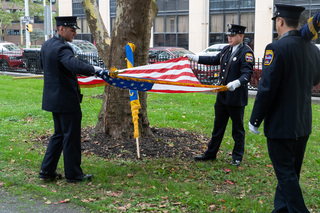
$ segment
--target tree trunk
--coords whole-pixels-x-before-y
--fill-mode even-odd
[[[92,33],[96,43],[100,55],[108,69],[115,66],[118,69],[126,68],[126,60],[125,45],[130,42],[136,46],[134,54],[134,65],[138,66],[147,64],[148,58],[148,53],[150,42],[152,22],[157,12],[157,7],[154,0],[117,0],[117,6],[115,23],[113,29],[111,43],[107,32],[103,24],[99,13],[95,4],[95,0],[82,0],[82,5]],[[123,138],[121,139],[133,138],[133,127],[130,104],[129,91],[111,86],[106,86],[103,95],[103,101],[100,113],[98,117],[98,122],[95,128],[96,132],[102,132],[116,139]],[[139,92],[139,99],[141,104],[141,108],[139,114],[139,128],[140,136],[142,137],[151,135],[147,113],[147,106],[146,101],[147,97],[147,93],[143,92]]]

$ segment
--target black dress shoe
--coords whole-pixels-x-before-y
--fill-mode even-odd
[[[241,161],[239,160],[232,160],[230,163],[230,165],[235,166],[240,166]]]
[[[196,156],[194,158],[195,161],[205,161],[212,160],[216,160],[216,157],[210,156],[208,156],[204,154]]]
[[[62,175],[58,173],[54,172],[49,172],[41,170],[38,177],[42,180],[49,181],[55,180],[58,179],[62,179]]]
[[[72,179],[67,179],[66,181],[70,183],[82,182],[87,181],[91,181],[94,176],[92,175],[87,174],[84,174],[80,175]]]

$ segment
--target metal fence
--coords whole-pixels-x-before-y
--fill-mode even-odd
[[[17,72],[35,74],[43,74],[43,71],[40,67],[39,59],[40,53],[39,49],[28,49],[28,50],[12,52],[2,52],[0,59],[0,72]],[[207,84],[212,85],[218,83],[219,75],[219,66],[205,65],[194,62],[190,62],[191,67],[195,75],[202,84]],[[262,69],[262,61],[258,59],[255,64],[252,76],[248,86],[250,90],[257,90],[258,83],[261,77]],[[80,60],[86,63],[96,66],[105,67],[100,57],[95,54],[77,54],[76,57]],[[312,94],[314,96],[320,96],[320,84],[313,87]],[[152,64],[161,61],[158,59],[150,59],[148,64]]]

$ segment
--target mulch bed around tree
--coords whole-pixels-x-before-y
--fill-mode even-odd
[[[141,159],[164,158],[179,158],[183,159],[187,158],[191,159],[194,155],[203,153],[205,151],[209,138],[201,135],[180,130],[169,128],[162,128],[150,127],[154,135],[154,138],[139,138],[140,152]],[[89,155],[94,154],[105,158],[126,159],[137,159],[136,139],[122,140],[114,140],[104,134],[95,134],[94,129],[90,127],[90,128],[82,128],[82,150],[84,154]],[[47,144],[51,135],[43,135],[36,140],[41,143]]]

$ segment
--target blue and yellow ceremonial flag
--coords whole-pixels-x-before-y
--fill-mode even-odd
[[[304,38],[309,41],[313,39],[314,40],[318,38],[318,32],[320,29],[320,11],[319,11],[312,17],[308,19],[308,23],[305,25],[300,29],[301,35]]]
[[[139,110],[141,107],[137,90],[129,90],[131,107],[132,114],[134,127],[134,138],[139,138],[139,127],[138,122],[139,116],[138,118]],[[126,50],[126,52],[127,68],[131,68],[134,67],[133,52],[135,51],[135,47],[134,44],[130,43],[128,43],[125,48]]]

